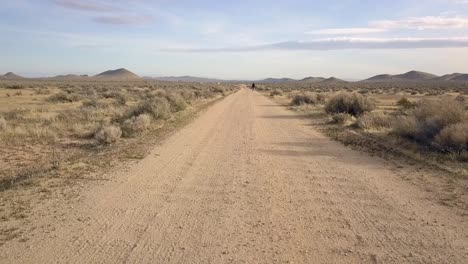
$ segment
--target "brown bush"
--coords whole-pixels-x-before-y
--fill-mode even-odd
[[[354,116],[351,115],[347,113],[340,113],[332,115],[332,123],[344,125],[350,125],[355,120]]]
[[[146,114],[150,114],[154,119],[163,119],[167,118],[170,114],[170,105],[167,99],[159,97],[153,97],[153,98],[145,100],[133,109],[131,115],[129,116],[137,116],[146,113]]]
[[[0,131],[5,131],[7,128],[7,123],[4,117],[0,117]]]
[[[394,119],[393,117],[380,112],[369,112],[371,113],[366,113],[362,115],[358,118],[356,122],[356,126],[362,129],[366,129],[368,130],[373,129],[377,129],[388,128],[392,127]]]
[[[316,104],[318,101],[315,95],[316,94],[307,94],[303,93],[305,94],[301,94],[294,96],[294,97],[291,102],[291,105],[296,106],[298,106],[308,104]]]
[[[370,99],[362,95],[354,93],[351,94],[347,93],[341,93],[334,96],[329,99],[325,106],[325,111],[330,114],[347,113],[354,116],[358,116],[366,112],[370,112],[371,110],[375,109],[375,103]]]
[[[133,117],[124,121],[121,127],[123,135],[123,136],[128,137],[129,137],[142,133],[148,129],[151,124],[151,116],[147,114],[142,114],[136,117]]]
[[[72,94],[61,91],[62,92],[59,92],[48,97],[50,98],[46,99],[50,102],[54,103],[58,103],[75,102],[79,101],[83,98],[82,97],[76,94]]]
[[[397,101],[397,105],[405,109],[412,109],[416,107],[416,103],[412,102],[405,97],[402,97],[401,99]]]
[[[396,120],[393,131],[397,134],[401,136],[416,140],[417,142],[428,145],[432,145],[435,137],[446,127],[457,124],[463,121],[465,117],[465,112],[463,104],[453,99],[444,98],[440,100],[424,100],[418,103],[415,109],[413,110],[406,116],[401,117]]]
[[[283,95],[282,91],[278,89],[274,89],[274,90],[270,92],[270,96],[272,97],[277,96],[281,96]]]
[[[171,111],[176,112],[180,111],[185,110],[187,106],[187,102],[185,100],[180,94],[176,93],[172,93],[166,96],[166,97],[170,104]]]
[[[120,127],[112,125],[103,125],[95,132],[94,137],[100,145],[101,144],[110,144],[115,142],[119,140],[122,134]]]
[[[418,124],[418,122],[414,116],[400,116],[395,120],[392,131],[396,134],[405,137],[411,138],[418,133],[419,129]]]
[[[439,148],[446,151],[455,152],[459,152],[468,150],[468,123],[459,123],[455,124],[445,127],[435,138],[435,142]]]

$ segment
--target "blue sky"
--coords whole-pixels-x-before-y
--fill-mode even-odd
[[[413,0],[371,1],[367,0],[317,1],[298,0],[280,1],[252,0],[248,1],[130,0],[3,0],[0,7],[0,72],[10,71],[27,76],[49,76],[68,73],[95,74],[105,70],[123,67],[143,76],[170,76],[187,75],[235,79],[252,79],[270,77],[336,76],[347,79],[358,79],[381,73],[399,73],[415,69],[438,74],[457,72],[468,72],[468,0],[437,0],[427,1]]]

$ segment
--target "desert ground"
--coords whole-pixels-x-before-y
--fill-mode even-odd
[[[381,155],[361,146],[374,144],[363,141],[356,145],[341,139],[329,131],[344,131],[351,134],[366,135],[376,144],[393,136],[378,130],[327,122],[338,118],[316,112],[322,107],[314,104],[291,106],[289,102],[299,92],[281,88],[280,95],[269,94],[278,86],[264,86],[264,91],[252,91],[244,85],[234,88],[223,97],[209,99],[189,121],[160,135],[161,141],[144,141],[147,151],[138,155],[139,159],[109,161],[102,175],[96,170],[80,170],[86,163],[70,167],[66,164],[55,170],[80,171],[79,177],[71,178],[61,174],[54,177],[33,178],[7,184],[1,194],[2,209],[0,258],[3,263],[466,263],[468,259],[468,241],[466,163],[463,150],[450,153],[429,148],[424,152],[417,152],[422,148],[418,142],[405,156],[401,156],[395,142],[388,140],[389,155]],[[98,149],[83,152],[95,160],[132,146],[126,138],[101,147],[99,137],[81,139],[83,144],[98,144]],[[82,125],[76,129],[63,134],[62,139],[76,138],[67,133],[86,133]],[[392,96],[382,108],[395,108],[396,96]],[[425,157],[441,161],[441,167],[422,161]],[[450,91],[450,97],[454,100],[464,91]],[[147,139],[153,131],[136,138]]]

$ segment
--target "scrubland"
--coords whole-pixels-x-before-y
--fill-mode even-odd
[[[183,84],[149,81],[74,81],[25,80],[21,81],[0,81],[0,168],[0,189],[7,189],[24,180],[46,175],[76,176],[90,167],[100,167],[102,164],[93,165],[96,158],[120,149],[130,157],[134,156],[132,144],[137,144],[145,135],[154,133],[168,124],[176,123],[185,114],[195,111],[208,102],[231,92],[236,88],[232,85],[204,84],[187,83]]]
[[[435,83],[420,82],[368,83],[364,82],[356,83],[339,83],[319,84],[295,82],[297,83],[270,84],[260,85],[260,89],[267,95],[295,110],[302,112],[315,120],[316,125],[321,131],[337,140],[370,153],[391,159],[396,158],[402,158],[411,162],[423,162],[465,177],[468,173],[468,84],[447,82]]]

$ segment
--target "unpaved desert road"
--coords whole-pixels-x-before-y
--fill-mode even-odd
[[[83,193],[83,199],[59,220],[47,223],[53,227],[49,233],[37,233],[25,242],[9,243],[0,248],[0,263],[468,263],[468,230],[467,219],[427,198],[425,192],[403,180],[393,169],[382,160],[366,156],[327,139],[312,128],[307,119],[301,118],[258,93],[243,88],[208,109],[192,123],[154,148],[151,154],[128,170],[112,177],[110,182],[93,187]]]

